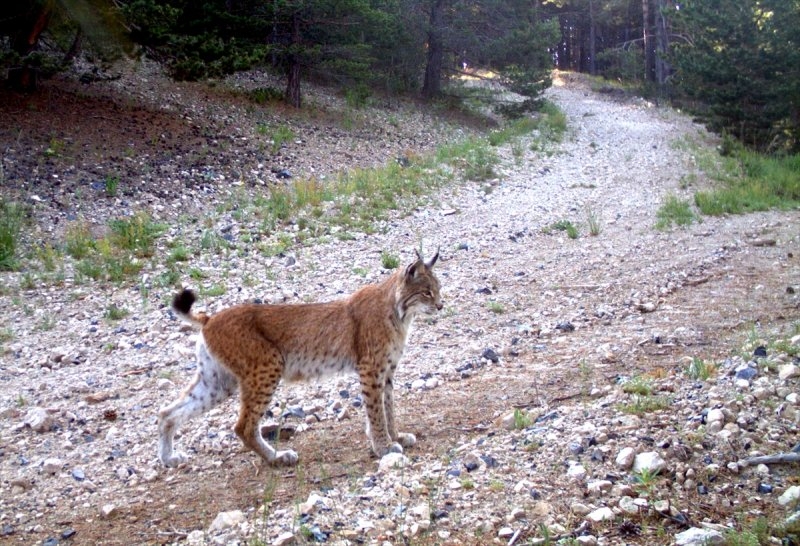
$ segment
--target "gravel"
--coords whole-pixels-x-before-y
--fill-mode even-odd
[[[229,139],[205,165],[184,166],[185,149],[159,158],[162,171],[140,156],[131,157],[131,194],[93,200],[76,195],[97,156],[82,154],[32,170],[38,179],[23,177],[24,147],[9,145],[3,167],[13,195],[34,204],[34,237],[55,237],[76,216],[101,227],[112,216],[142,209],[170,225],[158,243],[157,257],[167,255],[172,240],[196,249],[206,228],[230,236],[233,252],[195,254],[180,275],[184,285],[225,286],[222,295],[203,296],[199,304],[212,312],[241,301],[329,301],[386,276],[381,251],[412,260],[415,248],[442,249],[437,267],[446,307],[436,319],[416,323],[395,380],[398,420],[420,440],[414,448],[376,460],[368,453],[356,378],[280,387],[268,417],[301,458],[297,468],[263,468],[252,453],[243,452],[233,432],[235,399],[185,426],[176,442],[191,458],[178,469],[165,469],[156,462],[156,411],[178,395],[193,373],[193,330],[178,322],[166,305],[174,289],[157,285],[158,259],[130,285],[76,284],[67,270],[63,284],[29,283],[24,272],[2,273],[1,321],[14,335],[3,343],[0,373],[0,538],[10,544],[300,544],[543,544],[546,537],[572,537],[580,544],[713,543],[761,515],[780,523],[793,515],[799,499],[793,463],[749,464],[750,457],[788,453],[799,443],[800,399],[798,349],[798,210],[706,219],[683,229],[655,231],[656,212],[668,193],[687,199],[707,181],[694,153],[717,142],[684,115],[637,98],[597,94],[578,76],[560,75],[547,95],[567,114],[569,126],[564,142],[516,161],[509,146],[497,149],[503,160],[496,180],[453,183],[406,214],[390,217],[374,232],[347,240],[325,239],[268,257],[244,236],[252,226],[224,206],[237,193],[253,199],[274,183],[273,166],[304,176],[390,160],[410,147],[421,154],[443,139],[468,133],[404,104],[361,112],[364,126],[348,132],[335,123],[221,100],[219,89],[185,85],[172,87],[153,74],[135,86],[125,79],[107,84],[104,94],[122,93],[190,124],[203,139]],[[263,116],[289,120],[298,136],[283,155],[260,163],[251,130]],[[342,100],[320,89],[316,102],[324,112],[347,112]],[[580,229],[577,240],[549,226],[567,219]],[[130,313],[117,321],[104,317],[112,303]],[[259,74],[235,79],[233,85],[262,85]],[[600,219],[600,234],[588,233],[589,215]],[[165,136],[162,147],[179,146],[179,133]],[[708,377],[686,371],[707,364]]]

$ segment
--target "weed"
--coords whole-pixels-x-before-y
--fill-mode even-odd
[[[15,268],[17,264],[16,256],[19,243],[19,239],[25,219],[25,210],[20,204],[0,199],[0,270],[10,270]]]
[[[215,283],[208,287],[204,287],[199,290],[200,295],[206,297],[217,297],[223,295],[227,292],[226,286],[222,283]]]
[[[105,192],[107,196],[112,197],[116,196],[118,190],[119,184],[119,177],[117,176],[107,175],[104,180],[104,184]]]
[[[13,331],[9,328],[2,328],[0,331],[0,346],[14,339],[14,335]]]
[[[165,225],[156,223],[145,213],[141,212],[127,218],[112,220],[109,224],[112,233],[111,240],[118,248],[130,251],[139,257],[149,257],[153,255],[156,240],[166,229]]]
[[[589,229],[590,236],[598,236],[602,231],[602,222],[601,215],[594,209],[587,204],[586,209],[587,224]]]
[[[657,221],[655,227],[660,230],[668,229],[673,223],[678,226],[687,226],[693,223],[697,219],[688,201],[682,200],[673,194],[669,194],[657,212]]]
[[[570,239],[577,239],[579,235],[579,231],[570,220],[561,220],[554,223],[542,230],[546,233],[550,233],[553,231],[564,231]]]
[[[461,487],[466,490],[471,490],[475,488],[475,484],[473,480],[469,478],[465,477],[460,480]]]
[[[639,395],[634,395],[632,402],[617,405],[617,409],[625,414],[641,415],[665,409],[669,407],[670,401],[667,397],[661,396]]]
[[[384,269],[395,269],[399,266],[400,262],[399,257],[386,251],[381,251],[381,264]]]
[[[529,413],[518,408],[515,408],[513,418],[513,425],[515,430],[522,430],[527,428],[531,426],[533,422]]]
[[[73,222],[67,228],[65,235],[65,250],[68,255],[77,260],[85,259],[95,248],[95,241],[91,234],[88,224],[84,222]]]
[[[50,272],[54,271],[56,268],[56,262],[60,259],[61,255],[57,248],[53,247],[50,243],[47,243],[36,249],[36,257],[42,265],[45,271]]]
[[[497,314],[501,314],[505,312],[504,306],[499,302],[492,300],[486,303],[489,310],[493,313]]]
[[[691,379],[705,381],[707,380],[716,373],[716,368],[715,364],[707,362],[701,359],[694,357],[686,370],[687,374]]]
[[[167,259],[167,262],[170,263],[184,262],[189,260],[190,254],[189,249],[182,245],[179,245],[172,249]]]
[[[41,331],[48,331],[52,330],[55,326],[57,321],[56,321],[55,317],[51,316],[45,316],[37,323],[36,328]]]
[[[490,481],[488,485],[490,490],[494,492],[500,492],[504,490],[505,489],[505,485],[502,481],[494,479]]]
[[[19,394],[16,399],[16,403],[17,407],[23,407],[27,405],[27,401],[23,394]]]
[[[652,384],[649,379],[640,375],[638,375],[633,377],[622,385],[622,391],[629,394],[648,395],[652,394]]]
[[[273,154],[277,153],[285,144],[293,140],[295,136],[293,132],[289,127],[281,125],[273,129],[270,136],[272,141],[272,146],[271,150]]]
[[[129,311],[123,307],[120,307],[112,303],[106,309],[104,313],[104,318],[110,321],[116,321],[121,320],[129,315]]]

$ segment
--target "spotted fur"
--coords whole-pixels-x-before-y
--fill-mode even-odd
[[[375,456],[401,451],[417,442],[414,434],[397,432],[393,407],[393,376],[404,349],[409,327],[415,315],[421,313],[431,314],[442,308],[439,282],[432,270],[439,252],[427,261],[418,255],[417,260],[380,283],[363,287],[348,298],[327,303],[288,305],[268,305],[246,304],[231,307],[211,316],[190,311],[196,296],[189,290],[183,290],[173,299],[173,308],[178,314],[202,328],[196,349],[198,372],[180,398],[159,411],[159,458],[168,468],[186,461],[186,455],[173,449],[174,435],[182,423],[209,410],[240,390],[240,413],[234,430],[245,445],[271,464],[296,464],[298,455],[292,450],[277,451],[260,436],[260,421],[280,380],[303,381],[351,371],[358,373],[367,413],[367,435]]]

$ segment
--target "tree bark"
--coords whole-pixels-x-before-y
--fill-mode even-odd
[[[288,56],[286,101],[291,105],[299,109],[302,103],[300,86],[301,80],[301,61],[299,57],[299,52],[301,45],[301,27],[300,14],[296,12],[292,15],[292,41],[291,50]]]
[[[42,33],[47,27],[54,8],[54,0],[47,0],[31,7],[27,14],[21,19],[21,29],[11,38],[11,48],[22,57],[26,56],[35,48]],[[8,70],[8,84],[13,89],[24,92],[32,92],[36,90],[37,82],[37,69],[24,65]]]
[[[645,70],[644,77],[645,81],[655,81],[655,45],[653,42],[650,4],[650,0],[642,0],[642,28],[643,44],[644,66]]]
[[[428,100],[437,96],[441,93],[441,82],[444,52],[443,33],[443,15],[445,0],[434,0],[431,5],[429,23],[427,60],[422,91],[422,96]]]

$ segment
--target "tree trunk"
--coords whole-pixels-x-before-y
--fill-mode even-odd
[[[292,41],[291,50],[288,56],[287,77],[286,99],[289,104],[297,108],[301,108],[301,91],[300,87],[301,79],[301,62],[299,53],[301,45],[301,24],[299,12],[292,14]]]
[[[20,30],[11,38],[11,48],[23,58],[35,48],[42,33],[47,27],[54,8],[54,0],[47,0],[36,5],[32,6],[30,10],[22,20]],[[25,65],[11,68],[8,73],[8,84],[13,89],[24,92],[32,92],[36,90],[37,80],[37,72],[34,68]]]
[[[651,22],[650,0],[642,0],[642,28],[643,44],[644,66],[645,70],[644,77],[645,81],[655,81],[655,44],[653,43],[652,30],[653,26]]]
[[[592,76],[596,74],[596,63],[595,58],[597,53],[596,48],[596,28],[594,8],[594,0],[589,0],[589,68],[589,72]]]
[[[669,35],[668,22],[664,10],[666,6],[664,0],[657,0],[657,5],[658,9],[655,16],[656,22],[655,30],[656,36],[655,74],[656,81],[659,86],[663,86],[666,82],[667,77],[669,73],[669,65],[665,59],[669,46]]]
[[[429,23],[427,60],[422,91],[422,96],[428,100],[437,96],[441,93],[441,84],[444,50],[442,22],[445,0],[434,0],[431,6]]]

